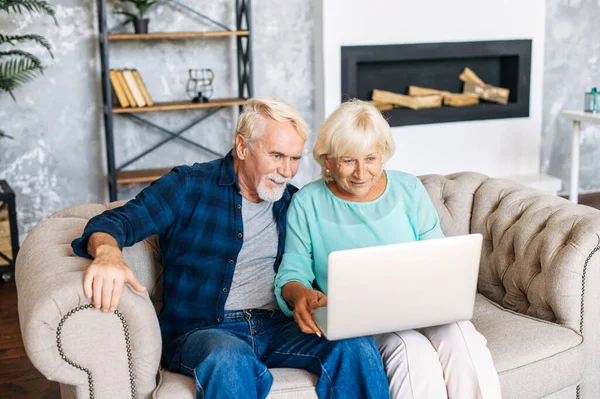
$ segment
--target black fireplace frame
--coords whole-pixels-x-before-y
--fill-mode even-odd
[[[500,72],[496,77],[499,81],[486,83],[500,85],[511,89],[508,105],[490,103],[483,101],[478,106],[464,107],[449,107],[415,110],[404,108],[396,108],[385,113],[391,126],[398,126],[480,120],[529,117],[531,60],[532,40],[517,40],[406,44],[396,45],[355,46],[345,46],[341,47],[342,73],[342,102],[352,98],[359,98],[370,101],[370,93],[359,93],[359,68],[363,65],[372,65],[378,63],[441,62],[445,60],[470,59],[495,59],[500,66]],[[386,90],[385,86],[378,89]]]

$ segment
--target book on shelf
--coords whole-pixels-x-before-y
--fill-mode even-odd
[[[110,70],[109,75],[114,94],[119,103],[122,108],[126,108],[130,106],[130,105],[125,94],[124,88],[121,85],[120,81],[117,76],[117,72],[114,70]]]
[[[115,104],[119,104],[122,108],[133,107],[140,107],[153,106],[154,103],[143,81],[139,72],[135,69],[111,69],[109,72],[111,82],[113,89],[113,93],[116,98]]]
[[[136,69],[133,69],[132,72],[138,86],[143,96],[147,106],[152,106],[154,103],[139,73]]]
[[[132,107],[137,107],[137,104],[129,87],[124,77],[123,71],[121,70],[116,70],[116,75],[119,81],[125,92],[127,99],[131,106]]]
[[[137,84],[137,83],[132,71],[128,69],[122,70],[122,72],[126,82],[129,88],[138,107],[145,107],[146,103],[141,91]]]

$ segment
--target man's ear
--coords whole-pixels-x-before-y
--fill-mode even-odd
[[[248,149],[248,145],[244,138],[243,138],[241,134],[237,133],[235,139],[235,146],[234,150],[237,158],[244,161],[247,156]]]

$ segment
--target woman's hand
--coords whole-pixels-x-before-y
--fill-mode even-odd
[[[282,287],[282,296],[287,302],[293,306],[294,310],[294,318],[303,333],[310,334],[315,334],[321,337],[321,332],[312,318],[312,314],[316,309],[327,305],[327,296],[321,292],[313,289],[309,289],[299,282],[290,282]]]

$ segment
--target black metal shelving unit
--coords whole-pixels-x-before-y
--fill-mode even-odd
[[[152,169],[124,171],[125,168],[170,141],[177,139],[217,157],[222,155],[199,143],[181,136],[188,130],[226,107],[238,106],[240,110],[246,99],[253,96],[253,79],[251,27],[251,0],[235,0],[236,26],[235,31],[177,0],[161,0],[157,5],[170,3],[195,15],[218,27],[218,30],[206,32],[162,32],[143,34],[129,34],[115,33],[129,21],[124,22],[112,28],[108,29],[106,19],[107,11],[106,0],[97,0],[97,9],[100,40],[101,73],[106,152],[108,171],[107,175],[110,201],[117,201],[117,188],[119,184],[151,182],[169,171],[171,169]],[[109,56],[110,42],[123,41],[156,40],[176,40],[196,38],[215,38],[236,36],[238,98],[215,99],[205,103],[194,103],[190,101],[179,101],[156,103],[152,106],[128,108],[113,107],[112,92],[109,74]],[[123,115],[165,133],[168,137],[121,164],[117,166],[115,158],[115,145],[113,115]],[[138,114],[148,112],[165,112],[175,110],[197,110],[204,109],[206,113],[178,131],[173,131],[142,118]]]
[[[8,217],[10,240],[10,256],[0,251],[0,276],[5,283],[10,280],[14,274],[16,260],[19,249],[17,217],[15,199],[15,194],[6,181],[0,179],[0,211],[7,210],[8,212]]]

